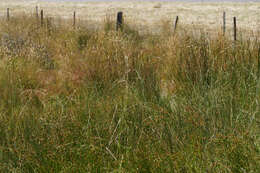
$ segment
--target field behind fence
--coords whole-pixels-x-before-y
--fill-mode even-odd
[[[161,31],[164,24],[168,22],[174,28],[176,16],[179,16],[179,24],[183,26],[210,33],[211,35],[217,31],[223,31],[223,12],[225,12],[226,24],[225,22],[227,33],[234,32],[234,23],[233,18],[236,17],[238,34],[247,32],[249,36],[256,35],[260,32],[259,30],[260,26],[260,3],[255,2],[253,3],[234,3],[230,2],[222,3],[189,3],[177,2],[173,3],[169,2],[143,2],[141,3],[137,1],[121,2],[90,2],[86,3],[80,2],[76,3],[68,2],[64,3],[50,2],[35,2],[27,3],[23,1],[10,1],[3,0],[0,4],[0,16],[6,17],[6,9],[10,8],[10,17],[14,17],[23,13],[31,15],[35,15],[35,7],[38,6],[39,12],[43,9],[44,11],[44,16],[53,18],[57,21],[62,18],[67,20],[67,23],[72,24],[73,14],[76,11],[76,23],[87,23],[89,27],[96,28],[100,28],[106,17],[115,20],[117,12],[122,11],[124,14],[125,21],[141,32],[150,32],[157,33]]]
[[[195,31],[193,33],[200,35],[201,33],[206,34],[210,36],[215,35],[221,33],[225,36],[229,37],[235,41],[240,37],[240,39],[246,38],[247,39],[252,40],[256,39],[260,32],[260,29],[257,25],[256,28],[250,28],[240,27],[240,25],[237,21],[237,17],[235,16],[231,18],[227,18],[227,14],[224,10],[219,21],[222,21],[219,27],[213,29],[208,26],[202,26],[191,24],[182,25],[182,28],[189,28]],[[97,21],[82,19],[78,15],[77,11],[72,11],[70,18],[54,17],[50,15],[45,13],[44,9],[41,9],[37,6],[35,6],[34,12],[30,13],[34,18],[35,16],[35,20],[40,23],[41,27],[44,27],[45,24],[55,23],[61,25],[67,25],[72,27],[75,29],[81,26],[85,25],[85,27],[96,29],[100,29],[101,24]],[[177,15],[174,19],[162,19],[159,23],[161,25],[154,28],[156,26],[137,26],[131,21],[126,20],[127,24],[133,27],[140,32],[146,33],[147,32],[158,33],[162,32],[164,25],[171,26],[167,29],[173,32],[177,32],[177,30],[179,23],[184,24],[180,21],[184,19]],[[117,30],[123,26],[125,16],[128,15],[123,16],[123,11],[118,11],[116,17],[109,15],[105,16],[102,22],[104,23],[108,20],[115,21],[115,29]],[[3,13],[2,18],[8,22],[11,18],[16,16],[20,16],[21,14],[15,13],[12,16],[12,12],[10,12],[10,8],[7,8],[5,13]],[[227,26],[227,22],[228,23],[232,22],[232,26]],[[27,14],[22,14],[23,15]]]

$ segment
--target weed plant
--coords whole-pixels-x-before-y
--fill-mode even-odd
[[[114,30],[114,24],[107,20],[102,30],[92,30],[82,27],[56,26],[50,22],[42,27],[33,18],[26,16],[21,18],[12,18],[9,22],[1,21],[0,28],[0,172],[141,172],[200,172],[255,173],[260,171],[259,109],[260,95],[260,45],[259,40],[252,41],[240,40],[235,43],[220,34],[212,39],[202,34],[195,36],[189,30],[172,32],[168,29],[159,35],[145,34],[141,35],[126,24],[119,33]]]

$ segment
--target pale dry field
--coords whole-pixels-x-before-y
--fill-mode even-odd
[[[134,25],[139,29],[143,29],[153,31],[160,29],[164,22],[167,21],[173,23],[177,15],[179,16],[181,24],[208,29],[221,29],[223,12],[226,11],[227,27],[231,29],[233,22],[233,17],[237,16],[237,24],[240,29],[252,30],[255,32],[259,32],[260,28],[260,2],[249,2],[245,3],[233,2],[221,2],[217,3],[207,2],[153,2],[146,2],[132,0],[120,2],[104,2],[106,1],[97,2],[44,2],[40,0],[0,0],[0,12],[1,16],[5,15],[6,8],[10,8],[11,17],[17,15],[20,13],[33,14],[35,11],[36,4],[40,9],[44,9],[46,15],[55,18],[60,18],[71,19],[73,15],[73,11],[76,11],[78,20],[85,21],[94,22],[98,24],[102,22],[107,17],[114,19],[118,11],[123,11],[124,13],[125,20]]]

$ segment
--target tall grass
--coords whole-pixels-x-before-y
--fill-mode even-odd
[[[126,25],[122,31],[115,32],[111,21],[107,21],[103,30],[96,31],[85,28],[73,29],[67,26],[58,27],[51,23],[46,27],[42,27],[29,16],[0,23],[0,56],[0,172],[258,172],[260,168],[259,156],[260,145],[259,141],[260,61],[260,47],[259,40],[253,41],[241,40],[234,43],[220,34],[212,39],[202,34],[198,38],[188,31],[172,33],[167,25],[165,32],[159,35],[141,34]]]

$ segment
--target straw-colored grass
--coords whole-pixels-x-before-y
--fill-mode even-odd
[[[177,1],[179,2],[164,1],[160,2],[151,0],[119,0],[77,1],[58,1],[53,0],[49,1],[41,0],[0,0],[0,16],[5,16],[6,12],[6,8],[10,8],[10,15],[15,16],[22,12],[29,14],[34,14],[36,6],[44,10],[45,15],[53,17],[61,17],[67,19],[72,19],[74,10],[76,13],[77,18],[82,21],[84,20],[93,21],[92,25],[98,24],[95,27],[99,27],[106,15],[114,15],[119,11],[123,11],[126,19],[130,21],[133,21],[138,28],[155,32],[161,28],[161,20],[170,20],[172,25],[176,16],[180,17],[180,23],[190,25],[198,26],[202,27],[209,32],[221,28],[223,23],[222,18],[224,10],[226,13],[226,22],[227,28],[233,28],[233,22],[232,18],[236,15],[239,29],[249,29],[255,32],[260,32],[260,2],[225,2],[221,0],[218,2],[208,2],[204,1],[198,2],[185,2]]]
[[[83,26],[75,28],[51,23],[42,27],[31,17],[26,16],[19,18],[13,18],[7,23],[5,19],[0,23],[1,37],[0,54],[0,172],[231,172],[260,172],[259,159],[260,145],[259,140],[260,64],[260,44],[257,36],[250,41],[240,39],[236,43],[220,34],[212,39],[202,33],[195,37],[189,29],[184,30],[178,29],[175,33],[165,24],[163,33],[158,35],[147,34],[143,35],[126,25],[120,32],[114,31],[114,23],[108,20],[101,30],[94,31]]]

